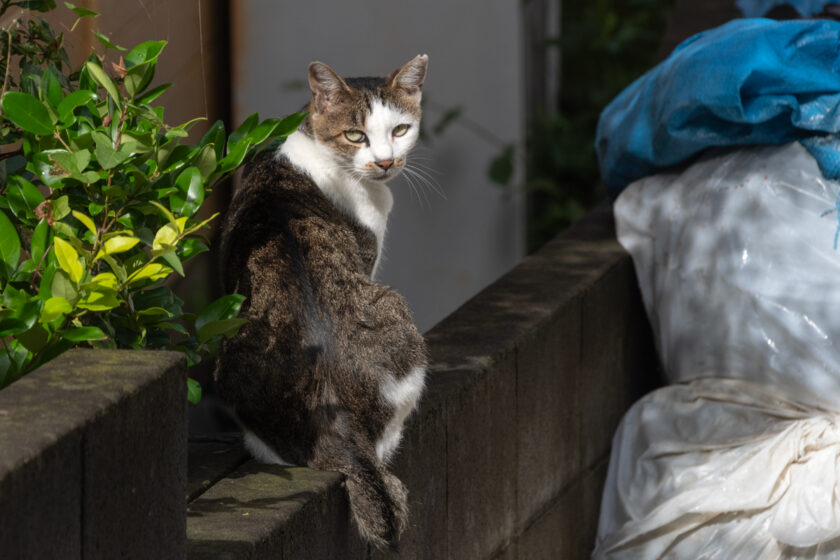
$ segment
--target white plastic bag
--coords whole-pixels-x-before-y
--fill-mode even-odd
[[[701,379],[656,390],[631,407],[616,434],[602,506],[595,559],[764,559],[840,559],[840,467],[840,419],[836,412],[801,405],[769,386],[740,380]]]
[[[833,248],[838,221],[835,207],[840,186],[823,178],[814,160],[798,142],[786,145],[745,148],[700,160],[680,173],[651,176],[630,185],[614,204],[619,242],[631,253],[666,375],[671,382],[714,376],[745,379],[788,389],[797,399],[840,408],[840,253]]]
[[[823,178],[813,158],[797,143],[784,146],[754,147],[705,157],[681,172],[648,177],[629,186],[615,203],[618,238],[631,254],[666,375],[674,385],[653,392],[631,408],[616,434],[604,497],[594,558],[673,559],[840,559],[840,350],[834,341],[840,333],[840,254],[834,248],[838,221],[835,206],[840,186]]]

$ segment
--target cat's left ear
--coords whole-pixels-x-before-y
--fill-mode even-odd
[[[419,103],[422,95],[422,86],[424,82],[428,64],[428,55],[425,54],[417,56],[402,67],[394,72],[389,78],[389,87],[401,90],[407,95]]]

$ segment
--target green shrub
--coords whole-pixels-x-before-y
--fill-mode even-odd
[[[209,249],[200,232],[216,215],[203,220],[196,217],[213,185],[263,150],[270,149],[299,126],[304,114],[261,121],[255,113],[228,136],[221,121],[215,123],[195,146],[183,143],[196,119],[176,126],[165,125],[163,108],[152,104],[170,85],[150,87],[165,41],[147,41],[128,51],[110,43],[104,35],[96,35],[108,50],[126,51],[108,70],[103,57],[91,54],[80,69],[73,71],[63,45],[64,37],[31,12],[55,9],[55,0],[0,1],[0,17],[12,6],[30,10],[0,33],[0,74],[3,78],[0,105],[0,328],[0,388],[72,347],[82,345],[98,348],[165,348],[183,351],[194,365],[226,336],[232,336],[245,320],[237,318],[242,296],[226,295],[196,314],[184,313],[183,303],[164,282],[174,274],[184,275],[183,263]],[[95,17],[96,13],[65,3],[79,17]],[[191,380],[190,399],[196,401],[201,389]]]

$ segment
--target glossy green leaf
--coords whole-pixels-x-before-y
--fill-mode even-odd
[[[220,161],[224,156],[224,152],[226,140],[225,128],[222,120],[217,120],[204,135],[199,142],[199,147],[204,147],[209,144],[213,144],[214,148],[216,161]]]
[[[160,257],[181,276],[184,277],[185,275],[184,271],[183,266],[175,251],[172,251],[161,254]]]
[[[155,253],[161,253],[175,250],[177,240],[179,233],[177,226],[171,223],[168,223],[161,227],[157,232],[154,239],[152,248]]]
[[[54,220],[61,220],[70,213],[69,200],[68,195],[64,195],[58,198],[50,200],[51,213]]]
[[[49,67],[46,67],[43,72],[41,89],[43,98],[54,108],[58,106],[62,99],[62,87],[58,79]]]
[[[197,239],[183,239],[179,245],[179,254],[182,261],[185,261],[199,254],[209,251],[209,247],[204,243]]]
[[[297,130],[306,118],[308,114],[308,111],[302,111],[300,112],[294,113],[284,118],[279,124],[273,133],[283,138],[284,138]]]
[[[41,323],[48,323],[54,321],[62,316],[72,312],[73,308],[66,298],[58,296],[53,296],[46,300],[42,309],[40,319]]]
[[[4,337],[16,335],[24,332],[30,329],[36,322],[40,314],[40,301],[35,300],[25,302],[10,315],[8,315],[0,319],[0,337]]]
[[[228,139],[227,148],[228,155],[232,151],[237,144],[250,132],[256,127],[259,122],[259,117],[258,113],[253,113],[238,127],[231,133]]]
[[[278,127],[280,123],[280,119],[267,119],[259,124],[246,134],[245,137],[250,145],[258,145],[267,139]]]
[[[88,90],[77,90],[64,97],[58,105],[57,110],[59,120],[66,123],[73,120],[73,113],[76,108],[87,105],[90,101],[95,101],[99,98],[96,93]]]
[[[85,327],[80,327],[62,331],[60,331],[62,338],[75,342],[82,342],[94,340],[102,340],[107,338],[104,332],[98,327],[89,326]]]
[[[202,179],[205,181],[214,173],[217,167],[217,163],[215,147],[214,145],[205,145],[195,156],[192,163],[200,170]]]
[[[244,140],[234,145],[232,149],[219,163],[219,169],[222,173],[226,173],[232,171],[241,165],[245,158],[250,145]]]
[[[17,267],[20,259],[21,245],[20,239],[14,226],[10,220],[4,212],[0,211],[0,257],[4,265],[5,272],[4,276],[9,277]]]
[[[83,224],[92,234],[96,235],[97,229],[95,224],[92,219],[83,213],[75,210],[72,210],[71,212],[73,216]]]
[[[168,221],[174,225],[176,224],[176,219],[172,213],[165,207],[161,204],[155,201],[149,201],[151,205],[155,206],[166,217]]]
[[[207,324],[214,321],[236,318],[246,297],[239,294],[231,294],[222,297],[214,301],[202,310],[196,319],[195,324],[196,331],[200,330]]]
[[[140,242],[140,238],[129,236],[119,236],[115,237],[112,237],[105,241],[102,247],[96,257],[97,259],[101,258],[105,255],[110,255],[124,252],[130,250]]]
[[[202,395],[202,389],[200,383],[192,378],[187,378],[187,397],[189,402],[193,404],[197,404],[200,402]]]
[[[104,205],[94,202],[90,202],[88,205],[88,209],[91,216],[98,216],[104,209]]]
[[[90,10],[86,8],[77,6],[69,2],[64,1],[64,4],[71,10],[80,18],[87,17],[95,17],[99,15],[97,12]]]
[[[5,94],[1,103],[4,115],[20,128],[28,132],[39,135],[51,135],[53,131],[53,123],[46,106],[38,99],[33,96],[23,92],[10,91]]]
[[[99,133],[95,133],[93,137],[96,144],[95,154],[101,167],[106,170],[111,169],[121,164],[131,156],[134,148],[134,144],[123,143],[115,150],[109,138],[103,134]]]
[[[146,281],[155,281],[163,279],[169,276],[173,271],[170,267],[154,262],[152,262],[144,266],[133,273],[128,277],[127,282],[130,284],[134,284]]]
[[[196,336],[200,344],[204,344],[216,336],[222,335],[228,338],[234,336],[242,326],[248,322],[246,319],[238,318],[231,318],[229,319],[222,319],[208,322],[203,324],[201,328],[197,328],[197,332]]]
[[[146,41],[133,48],[125,57],[125,62],[127,69],[150,61],[156,60],[168,42],[164,41]]]
[[[94,34],[97,39],[107,50],[109,49],[113,50],[126,51],[126,48],[115,44],[111,42],[109,38],[105,35],[99,32],[94,32]]]
[[[124,85],[128,94],[133,98],[147,87],[153,78],[155,73],[156,62],[152,60],[129,68],[124,79]]]
[[[84,273],[84,268],[79,259],[79,255],[70,243],[61,238],[57,237],[54,240],[55,253],[62,271],[65,271],[71,280],[76,283],[80,282]]]
[[[108,272],[96,274],[91,280],[91,283],[97,284],[111,289],[115,290],[119,287],[119,283],[115,274]]]
[[[78,308],[85,309],[92,311],[106,311],[118,307],[121,303],[115,291],[103,287],[100,291],[91,291],[80,300],[76,305]]]
[[[165,286],[155,288],[141,291],[135,295],[133,299],[135,309],[145,309],[151,307],[160,307],[165,309],[170,313],[172,317],[179,317],[183,314],[182,309],[183,301],[175,295],[169,287]]]
[[[172,314],[166,309],[161,307],[150,307],[137,311],[137,315],[142,317],[146,320],[150,320],[159,321],[165,318],[171,318]]]
[[[35,186],[20,175],[10,177],[7,186],[6,195],[11,209],[13,213],[17,218],[30,224],[35,222],[27,222],[35,219],[35,209],[46,199]]]
[[[121,107],[121,98],[115,84],[99,64],[93,61],[89,61],[85,63],[85,67],[92,77],[99,85],[105,89],[108,94],[113,100],[117,107]]]
[[[135,101],[139,104],[147,104],[152,102],[163,94],[167,90],[173,85],[169,83],[165,83],[167,84],[162,84],[146,92],[140,97]]]
[[[191,217],[195,214],[204,200],[205,194],[204,186],[201,172],[198,167],[191,166],[180,173],[176,180],[176,184],[179,192],[174,194],[170,198],[170,206],[175,213]]]
[[[63,169],[72,174],[80,174],[86,168],[90,161],[91,155],[87,149],[76,152],[68,152],[64,150],[55,150],[50,153],[50,157]]]
[[[108,264],[108,265],[119,281],[120,283],[124,283],[127,279],[128,275],[128,271],[121,263],[116,261],[113,257],[106,255],[101,258]]]
[[[16,4],[22,8],[31,10],[35,10],[41,12],[46,12],[51,10],[55,8],[56,6],[55,0],[22,0]]]
[[[49,236],[49,224],[45,218],[38,223],[33,232],[30,247],[30,254],[32,259],[37,262],[41,260],[46,250]]]

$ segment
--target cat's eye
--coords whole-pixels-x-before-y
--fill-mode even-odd
[[[365,141],[366,137],[364,133],[360,131],[356,130],[352,130],[344,132],[345,138],[351,142],[358,143]]]
[[[410,125],[406,124],[401,124],[394,128],[392,132],[393,136],[398,137],[404,136],[406,134],[410,127]]]

